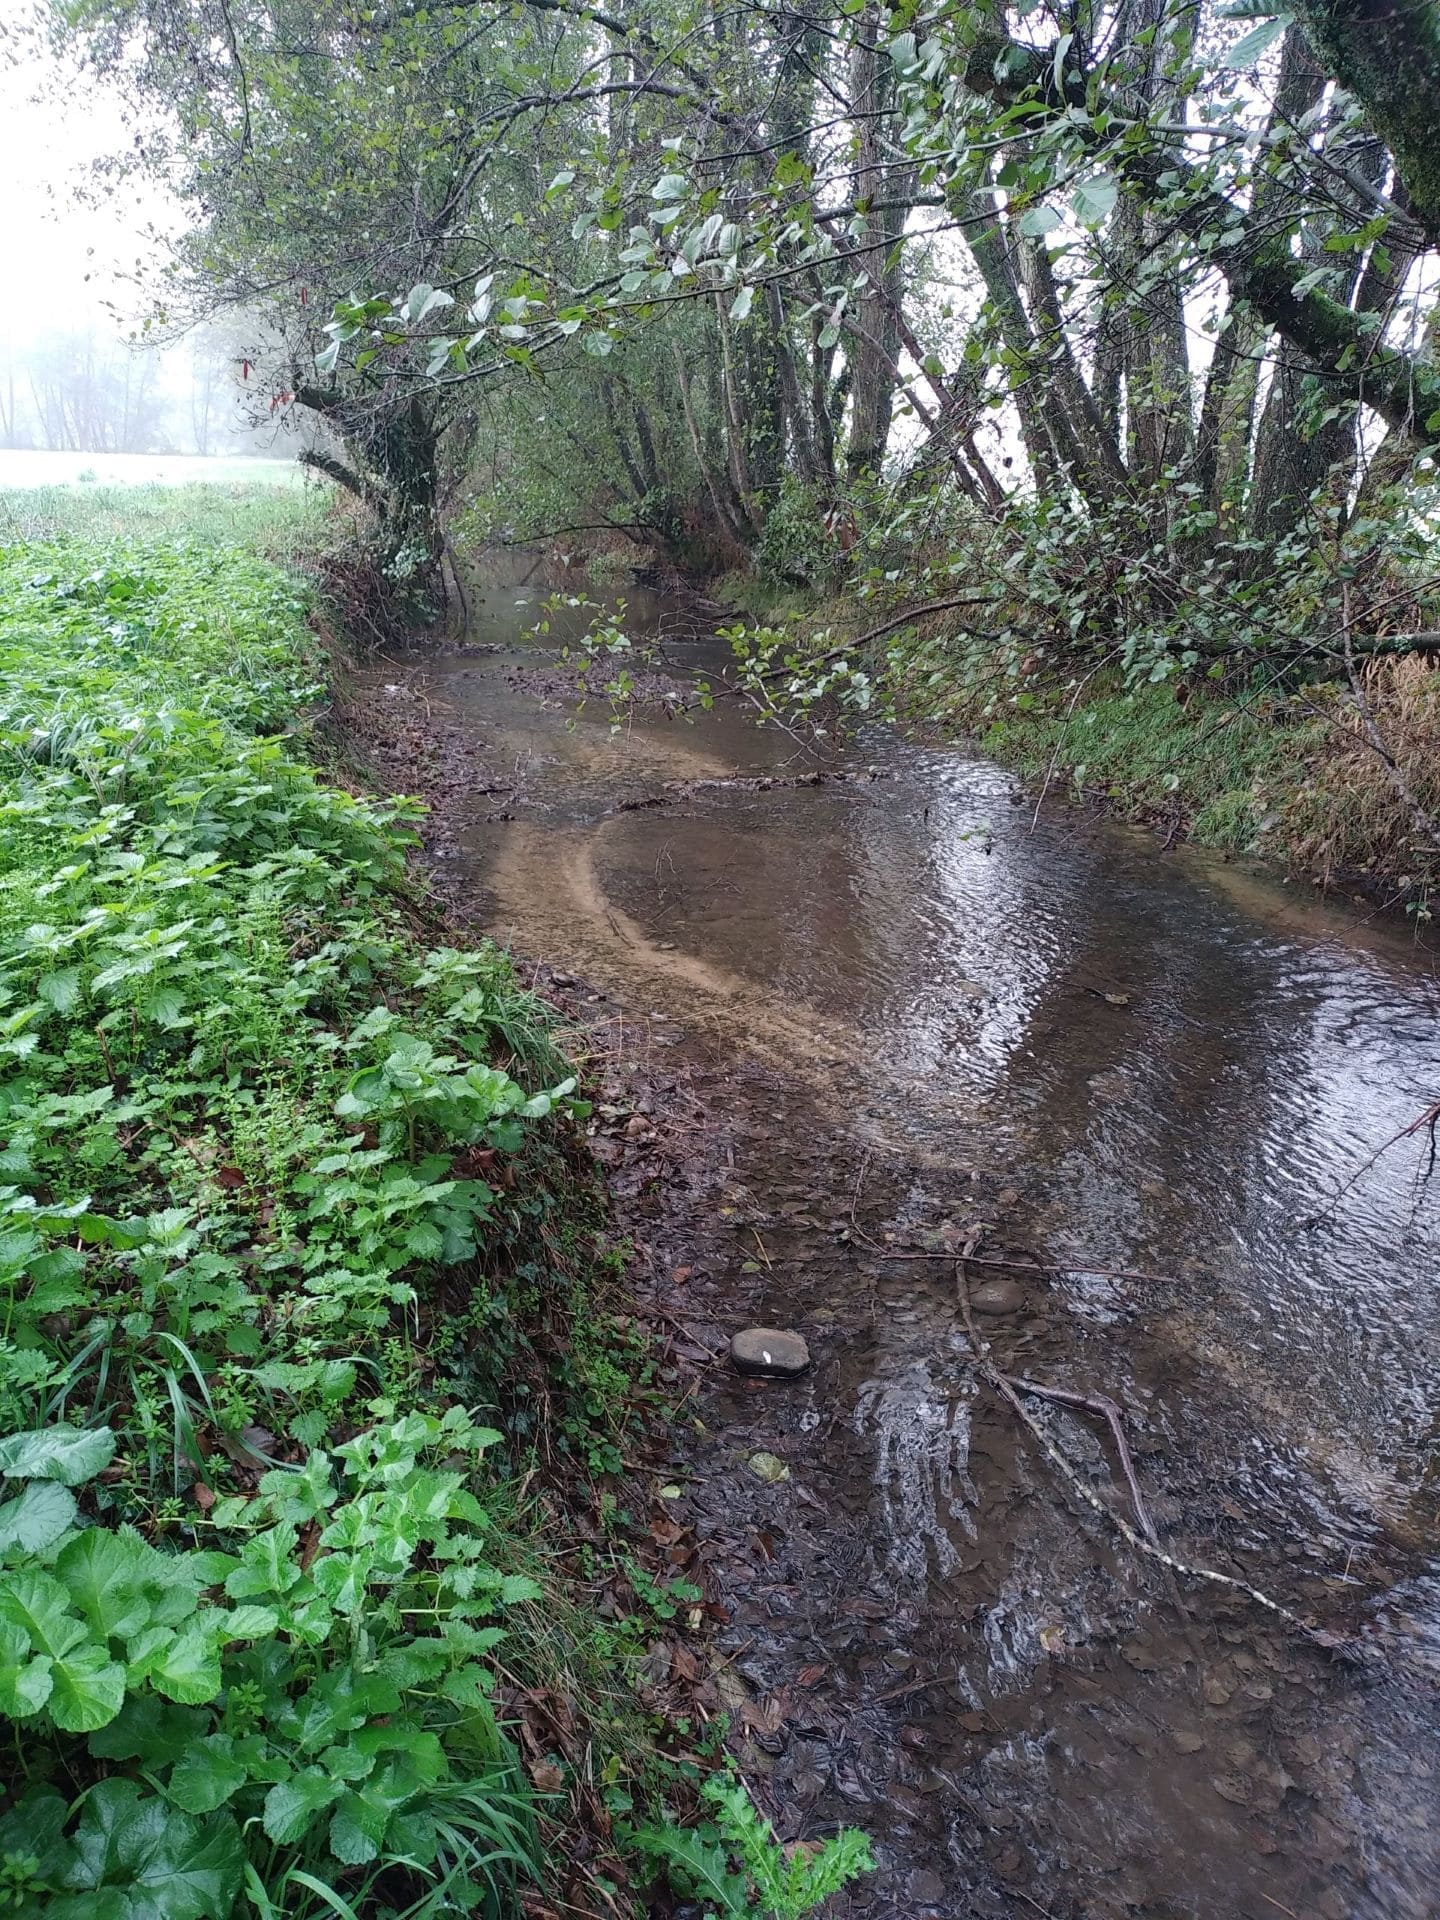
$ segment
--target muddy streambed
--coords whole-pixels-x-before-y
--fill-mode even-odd
[[[1054,805],[1041,813],[995,765],[879,735],[856,743],[815,787],[703,785],[806,771],[794,742],[728,708],[687,724],[653,710],[615,732],[603,701],[575,712],[555,655],[564,623],[543,643],[523,639],[547,584],[525,561],[477,594],[467,643],[387,665],[397,693],[473,734],[491,776],[459,806],[450,873],[484,924],[534,958],[591,982],[636,1059],[687,1078],[707,1119],[636,1203],[640,1232],[686,1341],[718,1349],[733,1327],[759,1320],[804,1332],[816,1365],[799,1383],[747,1383],[714,1366],[675,1424],[675,1517],[707,1537],[730,1624],[721,1635],[740,1751],[790,1836],[858,1822],[874,1836],[881,1871],[840,1905],[850,1915],[1111,1915],[1412,1920],[1440,1914],[1440,1284],[1425,1139],[1402,1141],[1348,1188],[1347,1179],[1440,1091],[1440,979],[1413,937]],[[1360,1663],[1328,1656],[1248,1600],[1144,1565],[1074,1494],[969,1364],[952,1263],[886,1258],[895,1251],[954,1247],[979,1228],[991,1253],[1033,1249],[1045,1268],[971,1275],[980,1326],[1008,1371],[1119,1400],[1160,1535],[1176,1557],[1233,1572],[1370,1650]],[[1047,1433],[1097,1492],[1112,1497],[1114,1464],[1103,1427],[1083,1413],[1037,1406]],[[634,629],[664,628],[681,671],[716,657],[693,609],[630,590]],[[789,1477],[770,1485],[746,1463],[773,1453]],[[1155,1279],[1112,1279],[1082,1268],[1141,1269]]]

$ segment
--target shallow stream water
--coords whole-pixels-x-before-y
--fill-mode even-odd
[[[725,705],[691,724],[653,710],[615,732],[603,701],[576,711],[555,658],[564,630],[526,641],[548,583],[526,560],[476,594],[467,641],[403,668],[450,717],[477,731],[502,792],[473,797],[458,842],[462,883],[486,924],[529,956],[592,981],[650,1057],[686,1064],[725,1143],[702,1219],[668,1226],[691,1333],[760,1321],[804,1332],[817,1364],[799,1383],[754,1385],[714,1368],[675,1443],[681,1515],[715,1543],[746,1755],[794,1835],[855,1821],[873,1834],[881,1867],[844,1909],[853,1915],[1184,1915],[1199,1920],[1425,1920],[1440,1913],[1440,1281],[1425,1132],[1366,1160],[1440,1096],[1440,978],[1415,934],[1197,856],[1027,793],[991,762],[878,733],[854,743],[813,787],[703,785],[812,769],[794,741]],[[952,1262],[890,1256],[959,1244],[979,1225],[992,1255],[1034,1250],[1037,1266],[971,1272],[978,1323],[1007,1372],[1119,1401],[1160,1536],[1172,1557],[1235,1574],[1366,1651],[1359,1661],[1331,1655],[1243,1596],[1142,1562],[1073,1492],[971,1366]],[[1036,1417],[1088,1486],[1126,1511],[1104,1423],[1037,1401]],[[663,627],[679,673],[716,657],[695,610],[633,589],[627,616],[638,632]],[[746,1464],[762,1448],[785,1462],[789,1481],[768,1486]]]

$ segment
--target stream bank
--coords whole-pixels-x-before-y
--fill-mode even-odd
[[[1009,647],[942,612],[920,617],[856,652],[883,699],[923,736],[965,745],[1021,775],[1042,807],[1079,805],[1146,828],[1166,850],[1182,842],[1229,859],[1263,863],[1277,877],[1429,924],[1436,851],[1395,784],[1396,772],[1417,804],[1440,816],[1440,676],[1425,656],[1372,662],[1363,685],[1379,733],[1371,739],[1340,684],[1318,682],[1289,689],[1277,669],[1216,681],[1198,670],[1158,681],[1126,679],[1111,654],[1084,672],[1066,648]],[[717,585],[731,617],[787,631],[799,659],[880,625],[886,612],[849,594],[781,593],[752,578],[731,575]]]
[[[735,1751],[792,1838],[858,1823],[874,1836],[881,1869],[836,1906],[859,1915],[1268,1916],[1418,1920],[1433,1913],[1440,1606],[1435,1470],[1439,1320],[1424,1139],[1404,1144],[1347,1187],[1370,1153],[1427,1106],[1440,1071],[1433,959],[1401,935],[1077,812],[1033,823],[1013,778],[992,763],[875,734],[857,743],[845,779],[795,786],[795,743],[719,711],[690,726],[652,710],[614,732],[606,709],[573,710],[554,649],[524,641],[547,585],[524,563],[484,584],[466,641],[382,662],[371,691],[455,743],[431,851],[450,899],[537,964],[619,1050],[640,1129],[603,1149],[650,1285],[649,1306],[703,1376],[673,1420],[668,1510],[701,1537],[722,1612],[716,1681],[733,1714]],[[1023,1262],[986,1292],[981,1324],[1006,1371],[1117,1400],[1161,1539],[1175,1557],[1239,1576],[1368,1652],[1356,1662],[1315,1647],[1244,1598],[1145,1566],[1065,1484],[975,1372],[956,1296],[952,1254],[980,1231],[982,1252]],[[752,1321],[797,1328],[816,1364],[796,1383],[741,1382],[722,1361],[731,1331]],[[630,619],[698,670],[715,651],[692,603],[630,591]],[[1080,1412],[1051,1407],[1044,1430],[1102,1499],[1115,1481],[1105,1433]]]

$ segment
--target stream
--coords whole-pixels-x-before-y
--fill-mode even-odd
[[[649,705],[616,730],[603,699],[577,709],[558,655],[568,623],[527,641],[553,577],[517,556],[476,589],[467,642],[386,663],[385,675],[477,737],[497,787],[464,801],[451,872],[482,924],[535,961],[579,975],[636,1056],[694,1088],[698,1162],[651,1211],[654,1255],[688,1338],[720,1351],[734,1329],[759,1322],[804,1333],[815,1363],[801,1381],[751,1382],[712,1366],[674,1429],[675,1516],[709,1542],[728,1621],[718,1635],[740,1754],[789,1839],[857,1823],[871,1833],[880,1869],[835,1905],[848,1916],[1186,1916],[1198,1920],[1430,1920],[1440,1912],[1440,1302],[1429,1138],[1423,1131],[1366,1160],[1440,1096],[1440,977],[1415,934],[1049,800],[1042,809],[997,765],[876,730],[839,753],[819,785],[756,787],[812,768],[793,740],[724,702],[691,723]],[[971,1364],[952,1259],[890,1256],[956,1249],[973,1232],[1015,1267],[971,1271],[976,1320],[1004,1371],[1118,1401],[1161,1541],[1176,1560],[1229,1572],[1364,1651],[1354,1659],[1313,1643],[1242,1594],[1143,1561],[1073,1490]],[[1128,1511],[1103,1421],[1037,1400],[1033,1417],[1098,1497]],[[663,630],[680,674],[720,657],[692,603],[627,587],[627,620],[638,634]],[[747,1463],[774,1454],[789,1477],[771,1485]]]

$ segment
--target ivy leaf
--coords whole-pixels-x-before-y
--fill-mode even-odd
[[[0,1555],[18,1551],[27,1554],[39,1554],[60,1539],[72,1525],[77,1515],[77,1505],[73,1495],[64,1487],[52,1481],[36,1481],[27,1485],[19,1496],[0,1504]]]
[[[249,1777],[247,1767],[236,1754],[233,1736],[217,1733],[188,1744],[172,1771],[166,1789],[169,1798],[190,1814],[203,1814],[215,1811],[241,1787]]]
[[[97,1476],[112,1460],[117,1442],[111,1428],[79,1429],[62,1424],[35,1431],[11,1435],[0,1440],[0,1473],[10,1477],[52,1480],[73,1488]]]
[[[111,1659],[107,1649],[89,1642],[53,1662],[53,1689],[46,1705],[55,1724],[66,1732],[89,1733],[101,1728],[118,1715],[125,1698],[126,1676],[124,1665]]]
[[[277,1844],[293,1844],[302,1838],[319,1814],[330,1806],[344,1790],[344,1780],[311,1767],[273,1786],[264,1798],[263,1825],[267,1836]]]
[[[33,1655],[29,1636],[17,1626],[0,1626],[0,1711],[13,1719],[24,1719],[44,1708],[53,1687],[50,1658],[44,1655]]]

